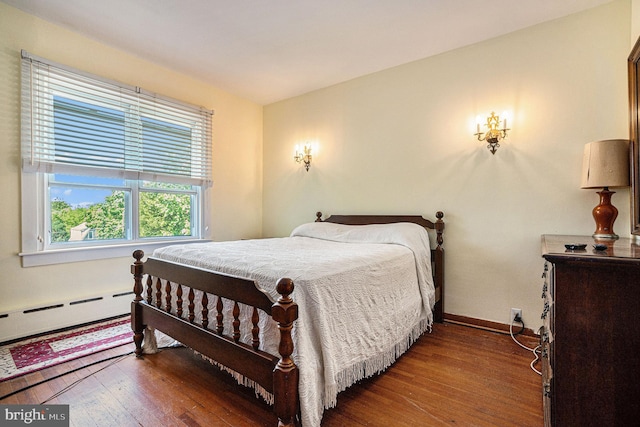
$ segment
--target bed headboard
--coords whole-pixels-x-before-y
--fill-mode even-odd
[[[438,211],[436,214],[437,221],[433,222],[418,215],[331,215],[322,221],[322,212],[316,212],[316,222],[328,222],[349,225],[385,224],[389,223],[408,222],[417,224],[429,229],[435,230],[437,235],[437,242],[438,246],[442,246],[443,240],[442,236],[445,225],[443,220],[444,214],[442,211]]]
[[[436,248],[431,250],[431,257],[433,268],[434,282],[436,293],[436,305],[434,308],[434,320],[442,323],[444,315],[444,260],[443,235],[445,224],[443,220],[444,214],[442,211],[437,211],[436,216],[437,220],[434,222],[424,218],[420,215],[331,215],[327,218],[323,220],[321,211],[316,213],[316,222],[327,222],[350,225],[384,224],[402,222],[407,222],[414,223],[436,232]]]

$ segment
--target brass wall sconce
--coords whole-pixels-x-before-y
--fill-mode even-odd
[[[312,147],[310,143],[305,143],[301,152],[299,146],[296,145],[295,149],[294,160],[298,163],[304,163],[305,168],[308,173],[311,164],[312,158]]]
[[[507,121],[505,117],[502,122],[502,128],[499,128],[500,124],[500,120],[499,116],[492,112],[490,117],[487,118],[485,126],[489,129],[485,132],[481,132],[480,123],[477,123],[477,131],[474,135],[477,137],[478,141],[485,141],[488,143],[487,147],[493,155],[500,146],[499,141],[507,137],[507,131],[512,129],[507,128]]]

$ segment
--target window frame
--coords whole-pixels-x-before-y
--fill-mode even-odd
[[[47,246],[46,231],[50,216],[47,211],[49,191],[47,181],[47,174],[41,173],[22,173],[22,250],[19,254],[22,260],[23,267],[27,267],[131,256],[132,252],[137,249],[141,249],[147,253],[151,253],[154,249],[169,245],[207,241],[211,240],[210,229],[207,212],[210,205],[209,188],[199,188],[200,198],[199,208],[192,215],[200,225],[200,237],[194,236],[185,236],[153,238],[142,238],[137,240],[97,241],[82,245],[78,244]],[[134,205],[137,201],[132,203],[132,209],[138,209]],[[132,228],[134,223],[132,219]]]
[[[44,186],[44,206],[45,204],[43,227],[40,236],[46,236],[44,243],[44,251],[49,250],[64,249],[82,247],[90,247],[96,245],[104,245],[128,243],[135,240],[132,232],[133,222],[135,217],[132,185],[125,180],[123,186],[93,186],[89,184],[67,183],[63,181],[55,181],[52,177],[56,174],[43,174]],[[102,240],[91,240],[72,242],[54,242],[52,235],[52,212],[51,208],[52,202],[51,192],[52,188],[60,186],[82,189],[93,189],[116,190],[130,193],[125,198],[124,227],[125,237],[120,239]]]
[[[161,174],[157,179],[149,179],[154,173],[142,172],[135,178],[129,174],[125,177],[125,192],[129,192],[129,201],[125,210],[125,239],[119,239],[76,242],[52,243],[49,235],[51,222],[51,204],[49,178],[54,173],[46,168],[26,170],[24,166],[26,157],[24,153],[25,133],[30,141],[31,137],[30,132],[24,132],[24,117],[23,120],[23,166],[21,170],[22,238],[21,258],[23,267],[102,259],[107,258],[130,256],[134,249],[141,249],[149,253],[155,248],[173,244],[205,241],[211,239],[209,222],[211,181],[210,176],[210,159],[208,166],[208,177],[205,185],[191,184],[193,189],[188,191],[166,189],[143,189],[143,181],[168,182]],[[155,192],[189,194],[191,198],[191,236],[173,236],[139,237],[139,194],[150,191]],[[119,84],[35,57],[23,51],[21,57],[44,62],[82,76],[113,84]],[[209,119],[206,137],[191,143],[202,148],[204,142],[209,144],[204,150],[211,150],[211,125]],[[98,169],[95,175],[87,167],[87,176],[103,176]],[[139,112],[139,120],[147,119],[158,120]],[[165,98],[171,102],[193,108],[200,108]],[[33,121],[38,120],[29,113],[29,125],[33,126]],[[63,170],[56,170],[57,174],[69,174]],[[52,104],[55,92],[51,92]],[[26,111],[23,103],[23,116]],[[212,111],[206,111],[212,116]],[[53,115],[52,109],[48,114]]]

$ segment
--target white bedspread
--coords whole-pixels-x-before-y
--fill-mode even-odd
[[[293,356],[300,373],[299,388],[302,422],[305,427],[319,426],[324,409],[335,406],[338,393],[357,381],[386,369],[431,325],[435,294],[431,271],[429,238],[425,228],[409,223],[357,226],[349,226],[327,223],[308,223],[296,228],[288,238],[278,238],[170,246],[154,251],[154,257],[254,279],[274,300],[278,297],[274,284],[281,277],[291,278],[296,286],[292,298],[300,306],[298,319],[294,325],[293,334],[295,350]],[[276,329],[261,321],[264,350],[277,354]]]

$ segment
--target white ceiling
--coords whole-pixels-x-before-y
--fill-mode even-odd
[[[611,0],[0,0],[19,9],[137,56],[208,82],[219,88],[262,104],[267,104],[338,83],[360,76],[471,44],[606,3]]]

